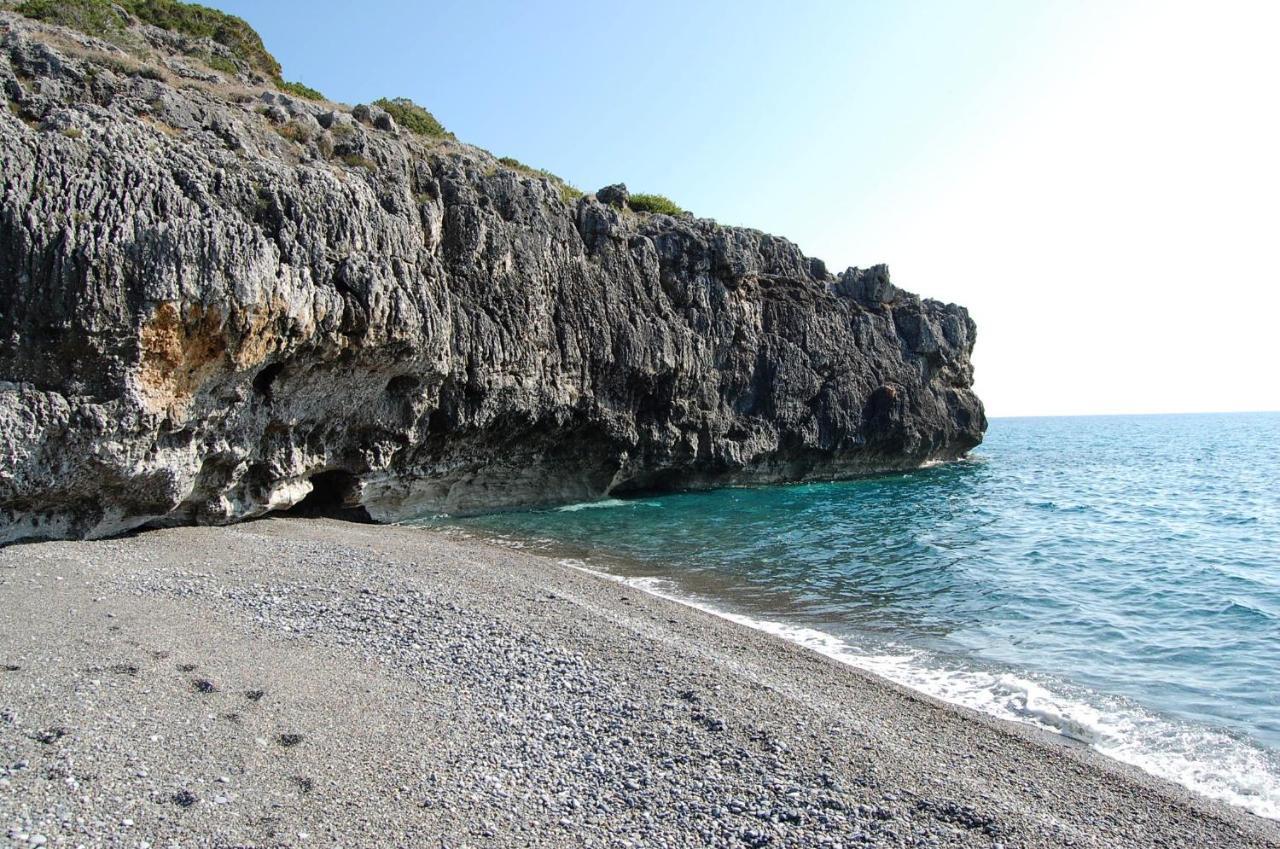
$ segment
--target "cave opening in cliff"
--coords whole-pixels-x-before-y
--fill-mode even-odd
[[[274,363],[265,367],[255,375],[252,381],[252,386],[256,394],[264,398],[269,404],[272,400],[272,387],[276,379],[284,369],[284,363]]]
[[[298,503],[277,514],[292,517],[333,518],[362,523],[372,523],[372,519],[366,509],[355,501],[354,495],[358,485],[358,478],[349,472],[338,469],[319,473],[311,477],[312,491]]]

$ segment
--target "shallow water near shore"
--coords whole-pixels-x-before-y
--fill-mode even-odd
[[[1280,414],[994,419],[985,444],[968,461],[906,474],[839,483],[690,493],[440,522],[558,552],[574,563],[769,631],[944,700],[1054,731],[1142,769],[1269,818],[1280,816]]]

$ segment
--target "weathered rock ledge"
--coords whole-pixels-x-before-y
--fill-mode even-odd
[[[0,539],[96,537],[142,526],[232,522],[307,501],[360,507],[377,520],[575,501],[638,491],[848,477],[959,457],[980,442],[986,421],[971,387],[975,326],[964,308],[919,298],[892,287],[884,267],[833,274],[785,239],[690,217],[634,213],[612,193],[573,199],[555,179],[505,165],[473,146],[410,135],[379,109],[310,102],[198,68],[184,39],[147,28],[150,58],[143,62],[106,42],[0,11],[0,180]]]

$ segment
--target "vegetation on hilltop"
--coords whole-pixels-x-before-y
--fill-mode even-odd
[[[180,0],[16,0],[0,0],[0,6],[13,9],[27,17],[67,27],[135,49],[137,45],[125,38],[130,21],[122,11],[144,23],[196,38],[207,38],[224,47],[241,63],[269,80],[282,92],[310,100],[325,100],[321,92],[303,83],[283,80],[281,65],[267,49],[260,35],[242,18],[205,6]],[[431,138],[451,139],[455,138],[432,113],[407,97],[377,99],[373,104],[388,112],[398,125],[415,134]],[[585,193],[550,171],[531,167],[511,157],[501,157],[499,163],[535,177],[544,177],[556,184],[564,201],[572,204]],[[636,195],[631,198],[631,208],[638,211],[680,214],[680,207],[661,195]],[[206,50],[200,57],[213,69],[234,76],[241,68],[225,55],[209,55]],[[361,157],[359,164],[368,168],[373,164]],[[284,128],[280,133],[290,138],[291,128]]]
[[[281,81],[282,66],[267,50],[259,34],[243,19],[208,7],[171,0],[126,0],[123,4],[127,10],[141,20],[156,26],[196,37],[207,37],[227,47],[242,61],[272,80]]]
[[[69,27],[99,37],[110,37],[123,31],[124,22],[111,3],[104,0],[27,0],[16,7],[17,12],[32,18]]]
[[[277,82],[276,87],[283,92],[306,99],[316,101],[321,101],[325,99],[324,95],[319,91],[300,82],[287,82],[282,80]]]
[[[638,212],[659,213],[674,216],[678,216],[684,213],[684,210],[667,197],[657,194],[631,194],[627,202],[629,207],[633,210]]]
[[[384,98],[374,101],[374,104],[389,113],[398,125],[419,135],[438,138],[454,138],[431,113],[408,98],[398,97],[396,98]]]
[[[177,0],[48,0],[26,0],[17,6],[17,11],[29,17],[74,28],[95,36],[109,38],[123,34],[127,22],[117,13],[117,6],[145,23],[197,38],[209,38],[226,47],[239,59],[264,76],[275,81],[281,81],[281,65],[267,50],[259,34],[243,19],[211,8]]]

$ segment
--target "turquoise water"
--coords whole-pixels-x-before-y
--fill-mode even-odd
[[[994,419],[985,444],[967,461],[912,473],[851,482],[694,493],[460,520],[456,524],[565,551],[586,566],[766,629],[947,700],[1053,730],[1130,763],[1261,815],[1280,818],[1280,414]]]

